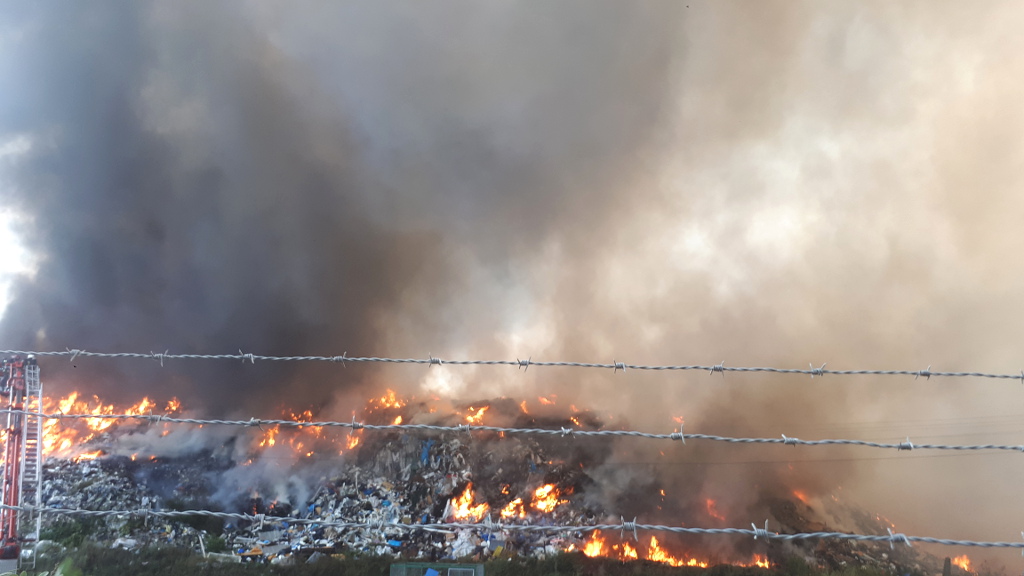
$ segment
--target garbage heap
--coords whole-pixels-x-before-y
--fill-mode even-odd
[[[605,438],[511,435],[505,437],[500,432],[415,430],[353,431],[347,445],[359,445],[343,454],[319,460],[319,466],[300,464],[286,472],[287,483],[280,477],[251,476],[251,483],[239,487],[224,481],[258,468],[259,453],[249,454],[239,463],[237,447],[245,442],[235,437],[230,450],[205,450],[183,457],[112,456],[117,440],[116,428],[102,438],[108,445],[95,460],[49,459],[44,466],[43,505],[86,510],[195,510],[195,508],[266,516],[263,522],[223,521],[207,516],[171,520],[136,514],[89,520],[87,537],[103,545],[135,548],[163,544],[195,549],[198,552],[224,551],[237,561],[299,562],[320,556],[345,553],[387,555],[433,561],[468,558],[479,560],[510,555],[541,557],[568,551],[637,559],[613,547],[597,552],[588,544],[595,535],[576,531],[546,533],[502,529],[498,524],[586,526],[634,516],[678,526],[687,516],[666,509],[661,519],[646,503],[659,491],[654,476],[642,470],[623,469],[610,479],[607,465],[617,445]],[[799,555],[811,563],[836,570],[846,566],[868,565],[902,573],[933,574],[941,562],[925,553],[904,547],[892,551],[887,544],[822,541],[766,544],[762,541],[739,544],[715,540],[714,552],[691,540],[686,550],[704,550],[709,562],[747,563],[756,547],[773,565]],[[606,425],[592,413],[574,410],[570,416],[538,416],[506,398],[485,403],[496,426],[596,430]],[[447,426],[464,423],[484,412],[476,405],[440,417],[425,406],[415,407],[390,400],[380,403],[364,423],[390,424],[401,420]],[[828,528],[822,518],[835,512],[780,498],[763,504],[775,531],[806,532]],[[75,523],[57,515],[45,515],[42,538],[55,538]],[[846,529],[884,535],[887,527],[863,514]],[[480,523],[476,528],[438,531],[414,527],[437,523]],[[358,523],[358,528],[336,528],[332,523]],[[281,491],[283,482],[294,488],[302,482],[302,490]]]
[[[117,455],[118,432],[114,429],[98,438],[100,449],[90,454],[90,459],[48,459],[44,465],[43,502],[45,507],[90,510],[213,510],[266,516],[262,525],[244,521],[219,522],[208,517],[169,520],[152,515],[140,520],[138,514],[88,519],[88,538],[103,544],[131,547],[168,544],[203,550],[216,540],[239,558],[282,561],[290,557],[351,552],[381,554],[433,560],[515,554],[541,556],[581,547],[583,533],[556,538],[546,534],[480,528],[445,532],[384,527],[392,522],[411,527],[417,524],[494,522],[508,524],[585,525],[612,519],[604,509],[586,500],[586,488],[595,482],[585,473],[590,464],[605,461],[611,452],[611,443],[592,438],[551,439],[523,436],[504,438],[499,434],[474,431],[354,432],[359,448],[331,459],[331,468],[298,465],[287,472],[289,484],[307,482],[306,489],[283,495],[272,487],[282,479],[253,476],[250,484],[225,497],[224,479],[257,467],[260,454],[253,454],[237,463],[239,439],[231,439],[231,450],[205,450],[183,457],[129,457]],[[603,424],[591,413],[578,413],[570,419],[518,418],[512,424],[559,429],[567,425],[597,429]],[[44,516],[43,539],[61,534],[61,527],[83,521],[48,513]],[[521,414],[517,404],[495,400],[488,405],[496,413]],[[466,423],[460,415],[433,418],[432,424],[451,425]],[[371,527],[340,529],[322,524],[334,522],[362,523]],[[372,416],[379,422],[393,422],[397,409]]]

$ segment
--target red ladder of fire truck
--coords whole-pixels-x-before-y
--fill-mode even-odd
[[[4,361],[2,373],[3,379],[2,393],[6,397],[6,426],[3,430],[2,504],[9,506],[41,506],[41,492],[42,391],[39,376],[39,368],[33,357],[21,358],[17,356]],[[41,518],[38,512],[20,512],[7,508],[0,511],[0,563],[14,562],[29,567],[35,567],[35,548],[38,540]]]

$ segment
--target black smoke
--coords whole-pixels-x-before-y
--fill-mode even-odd
[[[35,217],[24,235],[43,258],[33,280],[21,282],[0,329],[6,347],[212,353],[238,351],[280,355],[409,354],[391,343],[396,333],[418,343],[421,356],[462,342],[473,330],[501,328],[506,296],[489,301],[474,294],[479,268],[499,283],[518,283],[516,265],[563,229],[595,225],[656,134],[668,89],[674,13],[608,3],[563,5],[540,11],[509,5],[447,4],[443,9],[310,3],[269,14],[244,4],[99,2],[61,8],[31,3],[7,4],[11,25],[24,32],[15,49],[26,58],[16,68],[2,132],[34,134],[33,151],[17,165],[4,201]],[[167,366],[81,361],[74,366],[47,362],[47,379],[102,393],[179,395],[214,412],[273,401],[320,407],[339,391],[374,381],[373,367],[195,364]]]

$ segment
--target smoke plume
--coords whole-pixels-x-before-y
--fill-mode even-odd
[[[277,7],[228,2],[42,4],[5,2],[0,72],[6,80],[0,115],[1,195],[10,209],[27,216],[17,230],[39,258],[34,275],[20,279],[0,325],[4,348],[152,351],[492,358],[803,367],[1018,371],[1024,277],[1019,265],[1022,163],[1022,9],[1007,5],[936,4],[909,0],[895,3],[665,3],[569,2],[540,6],[509,2],[432,4],[299,2]],[[626,417],[634,427],[667,432],[683,417],[687,431],[752,436],[851,437],[892,442],[1022,443],[1020,388],[1001,381],[593,371],[349,365],[109,362],[44,362],[48,386],[104,394],[178,396],[209,414],[266,415],[284,406],[346,416],[354,400],[385,386],[471,398],[546,394]],[[660,463],[659,479],[736,503],[736,514],[782,485],[822,496],[841,493],[885,514],[908,534],[1009,540],[1019,531],[1014,489],[1024,464],[1006,455],[745,447],[693,444],[629,449],[636,463]]]

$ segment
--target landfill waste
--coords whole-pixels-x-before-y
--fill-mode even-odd
[[[48,458],[43,465],[43,507],[89,510],[155,511],[207,509],[264,516],[264,521],[225,521],[203,516],[175,519],[127,514],[88,520],[87,538],[97,544],[134,550],[160,544],[192,549],[203,555],[237,561],[281,564],[311,562],[337,554],[364,554],[430,561],[471,559],[477,561],[514,556],[545,557],[567,552],[653,560],[678,565],[704,565],[717,562],[764,566],[779,565],[792,555],[822,567],[869,566],[900,573],[936,573],[941,561],[913,547],[847,541],[747,542],[742,546],[716,546],[713,552],[700,552],[707,541],[696,539],[668,545],[670,534],[636,540],[633,534],[596,534],[582,530],[557,532],[511,530],[510,525],[582,527],[607,523],[618,524],[638,508],[628,489],[650,475],[635,471],[618,499],[594,497],[601,480],[592,473],[611,457],[615,444],[599,437],[511,436],[485,431],[354,431],[339,440],[346,447],[327,461],[308,458],[310,464],[267,479],[270,468],[258,468],[260,453],[249,454],[239,463],[238,439],[228,450],[204,448],[187,455],[142,457],[118,455],[116,425],[99,437],[101,455],[91,459]],[[571,416],[540,416],[527,412],[525,403],[502,399],[474,403],[444,415],[391,398],[384,397],[363,415],[368,423],[416,422],[443,425],[461,424],[486,414],[504,425],[583,430],[603,430],[605,422],[592,413],[573,409]],[[828,529],[824,511],[786,498],[768,502],[773,531],[800,532]],[[57,539],[75,519],[44,513],[41,539]],[[885,533],[886,525],[866,514],[849,513],[866,533]],[[411,529],[419,524],[474,523],[475,527],[444,530]],[[264,443],[284,445],[285,430],[262,430]],[[252,469],[250,485],[230,484],[224,479],[241,477]],[[359,523],[362,527],[338,528],[331,523]],[[301,448],[314,453],[310,442]]]

